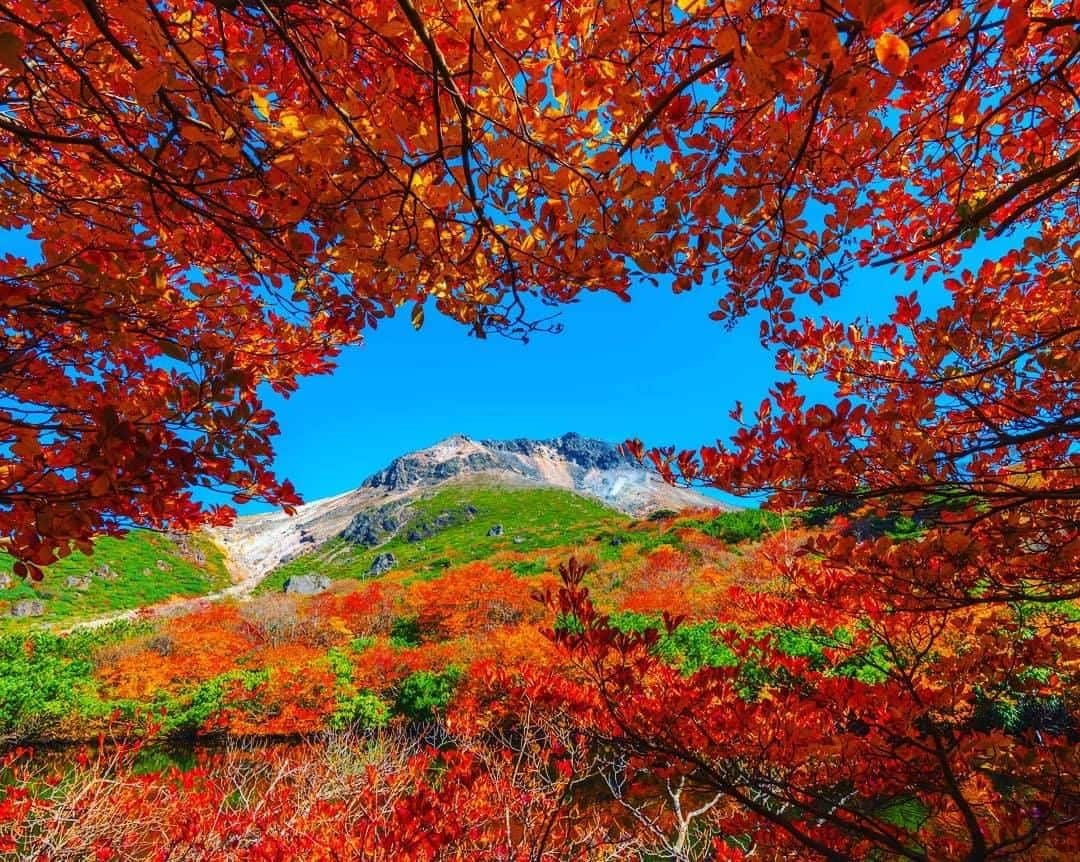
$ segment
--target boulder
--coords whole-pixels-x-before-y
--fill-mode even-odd
[[[331,581],[327,576],[315,573],[303,575],[295,575],[290,577],[285,581],[283,589],[286,594],[303,595],[314,595],[324,592],[329,588]]]
[[[21,599],[12,604],[10,612],[12,617],[34,617],[43,615],[45,612],[45,605],[43,601],[39,599]]]
[[[14,579],[11,574],[4,572],[0,574],[0,589],[6,589],[11,588],[14,584]]]
[[[169,571],[171,567],[169,563],[162,559],[157,559],[155,565],[158,570],[162,572]]]
[[[92,575],[101,579],[109,581],[116,580],[118,576],[107,563],[101,563],[92,573]]]
[[[522,536],[513,536],[513,544],[522,544],[526,542],[526,538]]]
[[[368,576],[380,576],[387,573],[396,566],[396,559],[392,553],[384,552],[376,556],[368,570]]]
[[[489,537],[498,537],[503,535],[504,530],[502,524],[495,524],[488,530],[487,535]]]
[[[90,576],[69,576],[64,580],[67,587],[81,590],[85,590],[89,588],[91,581]]]

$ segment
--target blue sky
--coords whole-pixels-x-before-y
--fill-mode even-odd
[[[777,376],[768,353],[758,343],[756,321],[745,320],[732,332],[707,318],[718,297],[706,290],[677,295],[658,289],[639,287],[628,304],[608,294],[588,295],[562,311],[563,333],[536,336],[526,345],[496,337],[481,341],[467,336],[465,328],[430,314],[422,331],[414,332],[405,313],[379,326],[363,346],[346,351],[334,376],[308,379],[290,399],[267,398],[279,417],[282,433],[276,442],[278,472],[292,479],[307,500],[350,489],[394,457],[459,432],[475,438],[550,437],[570,431],[615,442],[637,436],[649,444],[693,447],[727,436],[734,428],[727,414],[736,399],[755,406]],[[884,315],[902,286],[877,269],[855,276],[843,297],[828,307],[830,316]]]
[[[266,402],[277,414],[282,433],[275,441],[277,475],[290,478],[307,501],[349,490],[398,455],[460,432],[475,438],[552,437],[571,431],[615,442],[637,436],[647,444],[692,447],[727,437],[735,428],[727,414],[736,400],[755,407],[777,376],[769,354],[758,344],[756,319],[745,320],[732,331],[708,319],[718,296],[705,288],[676,296],[665,290],[638,285],[627,304],[608,294],[590,294],[561,310],[562,334],[536,336],[526,345],[497,336],[482,341],[468,335],[466,328],[430,313],[421,332],[415,332],[405,312],[370,332],[364,345],[346,350],[334,375],[306,379],[292,398],[283,399],[266,390]],[[842,297],[823,307],[832,317],[880,319],[891,310],[894,295],[915,289],[882,269],[854,273]],[[7,231],[0,251],[37,258],[34,243]],[[928,312],[942,292],[931,289],[922,306]],[[266,511],[268,507],[256,502],[242,508],[244,512]],[[826,389],[810,386],[808,392],[827,398]]]

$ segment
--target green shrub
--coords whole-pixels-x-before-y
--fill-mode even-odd
[[[509,568],[516,576],[523,577],[544,573],[548,568],[546,559],[540,559],[517,561],[510,564]]]
[[[106,717],[120,704],[101,701],[93,677],[93,653],[98,648],[138,633],[144,626],[118,623],[95,630],[82,630],[67,636],[38,632],[29,635],[13,634],[0,637],[0,735],[20,738],[47,733],[62,720],[89,720]]]
[[[734,665],[737,659],[735,653],[724,643],[716,638],[718,628],[715,622],[707,621],[701,623],[681,625],[669,634],[663,633],[656,647],[656,653],[666,661],[679,667],[684,674],[690,674],[704,667],[721,667]]]
[[[584,628],[577,616],[571,613],[560,613],[555,619],[553,627],[555,632],[563,632],[575,634],[580,634],[584,633]]]
[[[173,736],[194,736],[205,726],[210,719],[219,714],[232,702],[229,696],[238,684],[242,691],[249,694],[268,680],[268,670],[232,671],[199,683],[187,693],[177,696],[162,694],[154,700],[154,708],[165,712],[161,730],[163,734]]]
[[[721,540],[728,544],[737,544],[744,541],[756,541],[781,528],[783,521],[777,513],[761,510],[748,509],[722,513],[709,521],[688,522],[687,526],[693,526],[710,536]]]
[[[374,730],[385,726],[389,721],[391,714],[391,707],[375,693],[365,690],[339,700],[337,707],[329,720],[330,727],[336,729]]]
[[[398,617],[392,622],[390,632],[390,644],[396,648],[402,648],[419,646],[422,640],[418,620],[414,617]]]
[[[405,678],[399,686],[394,706],[394,712],[412,721],[421,722],[430,722],[448,706],[463,672],[457,667],[448,667],[443,672],[418,671]]]
[[[660,617],[654,614],[646,614],[629,611],[617,611],[609,614],[609,624],[614,628],[623,633],[641,633],[649,629],[659,629],[662,625]]]
[[[350,649],[355,653],[362,653],[371,647],[375,642],[375,638],[371,636],[361,636],[353,639],[350,643]]]

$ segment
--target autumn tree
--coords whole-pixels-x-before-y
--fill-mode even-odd
[[[554,698],[612,745],[622,740],[642,774],[676,770],[725,797],[709,811],[721,835],[752,833],[763,853],[977,859],[1075,850],[1075,600],[1080,597],[1078,459],[1080,308],[1077,192],[1080,179],[1080,13],[1070,0],[680,0],[641,4],[488,0],[205,0],[180,8],[152,1],[0,2],[2,224],[36,242],[38,258],[3,260],[0,531],[24,565],[44,565],[73,541],[128,522],[191,524],[206,516],[185,491],[203,483],[292,505],[296,495],[269,472],[273,419],[258,400],[260,383],[288,392],[303,374],[327,371],[335,351],[403,305],[418,326],[430,306],[473,329],[528,336],[547,304],[663,278],[679,291],[716,284],[719,322],[754,318],[783,378],[728,444],[651,455],[664,475],[740,491],[771,491],[775,507],[817,507],[816,537],[775,565],[779,591],[757,599],[762,630],[732,644],[739,666],[706,670],[693,687],[656,662],[647,635],[619,635],[594,613],[572,577],[559,601],[583,626],[558,635],[592,675]],[[889,320],[814,318],[809,311],[843,292],[853,269],[875,267],[897,301]],[[782,627],[815,631],[821,654],[790,656],[774,639]],[[836,396],[810,405],[798,380],[824,377]],[[932,279],[949,295],[932,311],[917,286]],[[913,821],[881,807],[910,802]]]
[[[820,372],[850,335],[865,355],[890,338],[833,325],[794,326],[796,295],[819,301],[838,293],[853,265],[901,264],[907,277],[956,268],[962,250],[980,236],[1038,224],[1027,254],[1004,264],[1019,280],[1049,279],[1049,291],[1070,292],[1049,270],[1069,259],[1070,191],[1078,175],[1073,117],[1075,14],[1069,3],[738,2],[651,3],[640,9],[594,2],[199,2],[184,7],[91,0],[65,3],[12,2],[0,7],[0,47],[4,92],[0,121],[6,226],[32,238],[41,257],[5,262],[5,534],[14,553],[44,563],[69,540],[126,521],[191,523],[202,516],[184,489],[206,483],[288,504],[296,497],[268,471],[273,418],[258,403],[260,381],[287,392],[303,374],[325,371],[336,348],[405,303],[418,325],[428,304],[482,333],[495,328],[525,336],[537,320],[526,299],[559,302],[596,288],[624,294],[633,280],[670,272],[679,291],[707,281],[726,284],[715,316],[729,321],[761,309],[765,334],[785,344],[784,366]],[[1038,321],[998,351],[1055,350],[1066,357],[1075,331],[1063,318]],[[1060,436],[1072,423],[1027,419]]]
[[[634,757],[630,768],[664,776],[674,769],[732,805],[713,809],[719,835],[755,834],[755,853],[779,857],[788,849],[829,858],[863,858],[869,850],[897,858],[1047,858],[1074,851],[1077,807],[1074,601],[1080,596],[1077,434],[1080,313],[1076,246],[1078,22],[1074,6],[1063,3],[849,3],[840,8],[695,3],[671,27],[685,36],[724,32],[731,52],[688,60],[663,120],[649,116],[635,141],[662,140],[681,157],[683,217],[673,243],[686,241],[676,286],[724,276],[727,287],[714,317],[729,321],[760,311],[762,340],[773,349],[783,379],[750,416],[733,411],[742,428],[731,441],[692,452],[650,451],[652,461],[670,480],[703,481],[734,492],[769,491],[776,508],[805,508],[821,530],[778,568],[780,595],[754,598],[761,634],[734,639],[737,666],[699,672],[686,684],[654,657],[648,637],[619,634],[598,614],[572,576],[555,606],[585,629],[557,632],[588,674],[590,685],[560,701],[568,709],[580,696],[587,726]],[[852,267],[886,267],[897,282],[940,280],[948,296],[940,309],[924,313],[917,288],[899,288],[895,311],[886,321],[812,319],[800,297],[819,302],[838,294]],[[822,641],[814,660],[785,652],[777,629],[808,631]],[[810,404],[797,379],[816,375],[833,384],[833,401]],[[919,814],[909,821],[880,807],[907,794]],[[705,97],[674,105],[699,80]]]

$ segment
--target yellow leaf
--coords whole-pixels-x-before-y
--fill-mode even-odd
[[[306,132],[298,115],[290,111],[286,111],[280,115],[279,120],[282,126],[289,132],[292,137],[297,138],[304,137]]]
[[[270,108],[269,101],[263,94],[255,92],[252,96],[253,101],[257,110],[261,114],[263,119],[268,119],[270,115]]]
[[[875,53],[878,60],[885,69],[895,76],[903,75],[906,71],[910,58],[910,48],[904,40],[895,34],[887,31],[875,40]]]

